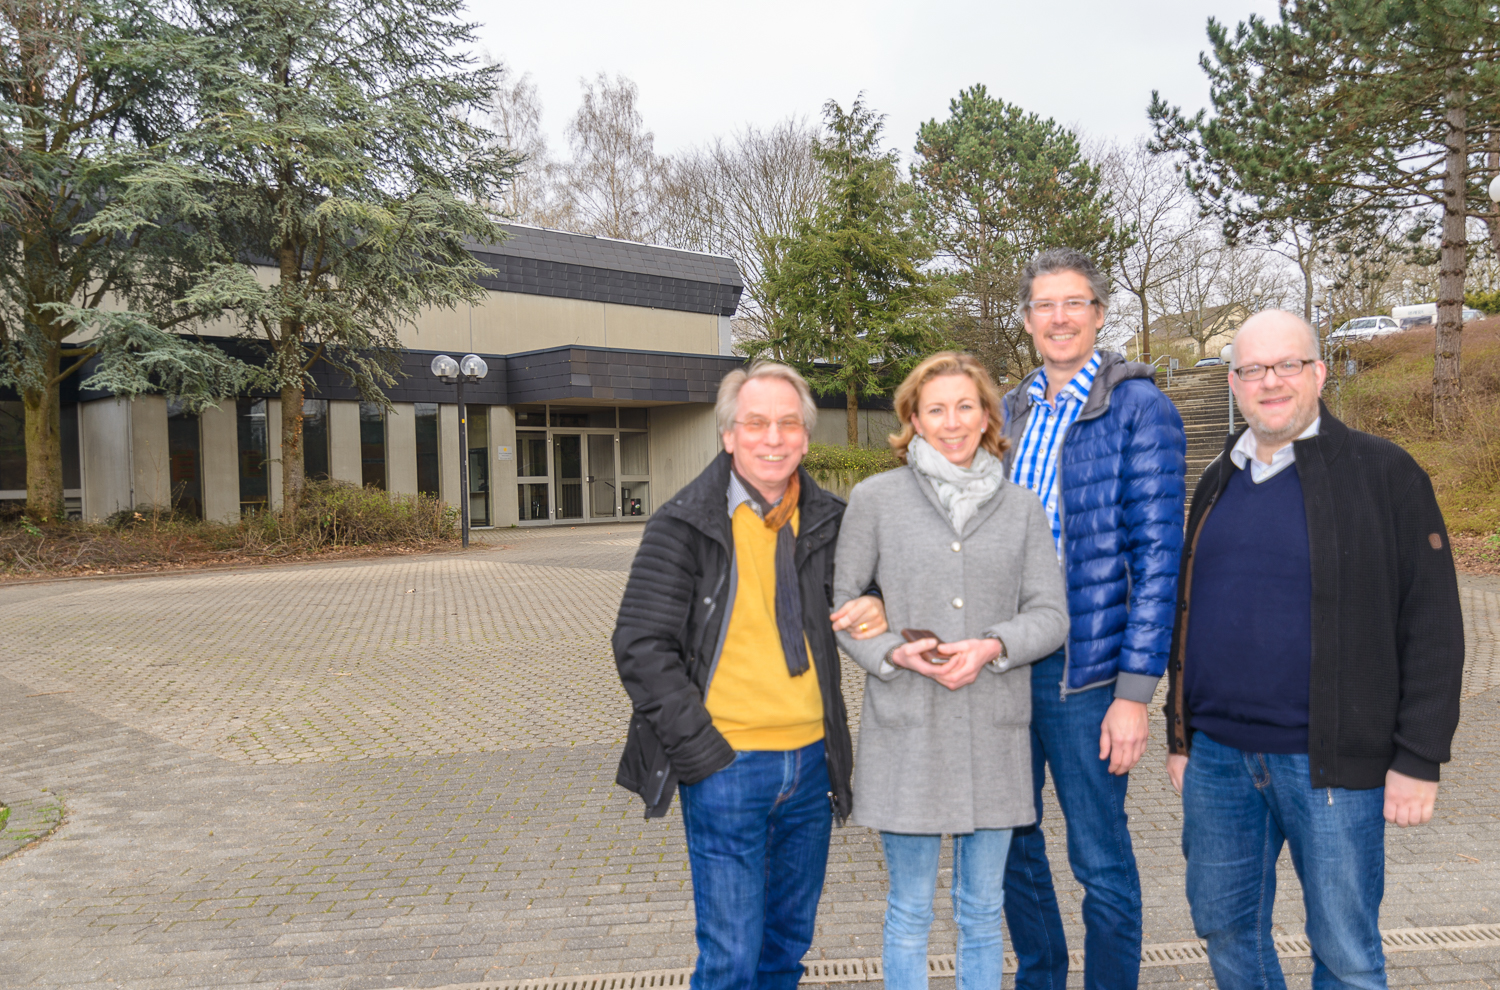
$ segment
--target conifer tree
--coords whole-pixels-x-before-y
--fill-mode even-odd
[[[846,397],[847,442],[857,446],[859,396],[881,395],[892,389],[918,360],[941,344],[940,319],[944,295],[941,285],[921,270],[932,254],[920,233],[912,187],[901,180],[896,152],[880,150],[882,120],[860,98],[846,112],[835,100],[824,104],[826,132],[814,153],[827,191],[810,219],[799,222],[796,235],[779,246],[765,280],[768,310],[776,314],[765,339],[750,347],[752,355],[768,355],[797,366],[821,394],[841,393]]]

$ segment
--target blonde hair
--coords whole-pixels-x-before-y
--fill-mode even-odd
[[[948,375],[967,375],[975,384],[981,404],[988,414],[989,421],[980,441],[981,447],[997,457],[1003,456],[1010,446],[1010,442],[1002,433],[1002,416],[999,393],[988,372],[979,361],[970,354],[952,351],[942,351],[929,356],[914,368],[896,390],[894,401],[897,416],[902,426],[901,433],[889,435],[890,448],[905,463],[908,448],[916,434],[911,418],[916,414],[922,388],[933,379]]]
[[[794,369],[784,364],[767,361],[756,361],[746,369],[736,369],[724,376],[719,385],[715,406],[716,422],[720,436],[731,431],[738,414],[738,400],[740,391],[745,383],[753,379],[764,378],[775,378],[789,383],[797,391],[804,430],[810,436],[816,422],[817,410],[810,388],[804,378]]]

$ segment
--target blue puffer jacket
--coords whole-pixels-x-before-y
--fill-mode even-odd
[[[1080,416],[1062,440],[1060,471],[1063,540],[1071,630],[1066,646],[1065,695],[1114,681],[1114,696],[1148,703],[1167,664],[1172,634],[1184,520],[1186,442],[1181,416],[1152,380],[1154,369],[1111,352],[1101,352],[1102,363]],[[1032,407],[1028,392],[1036,371],[1004,397],[1005,432],[1017,450]]]

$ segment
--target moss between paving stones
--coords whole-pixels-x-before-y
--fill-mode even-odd
[[[0,788],[4,789],[5,799],[0,805],[0,859],[4,859],[50,835],[63,822],[64,810],[61,802],[55,795],[35,791],[12,780],[0,777]]]

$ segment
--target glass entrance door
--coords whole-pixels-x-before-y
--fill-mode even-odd
[[[578,434],[554,434],[552,438],[554,459],[553,481],[555,504],[555,520],[583,519],[583,492],[584,482],[582,458],[582,436]]]
[[[615,434],[588,434],[588,462],[589,514],[592,519],[616,518],[619,498],[615,460]]]

